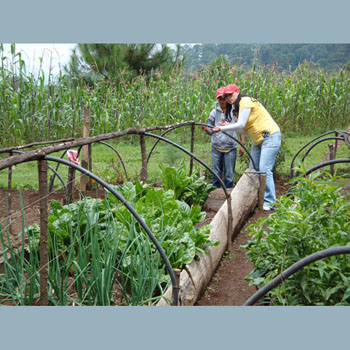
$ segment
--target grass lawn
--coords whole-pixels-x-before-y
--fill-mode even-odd
[[[92,171],[104,180],[110,183],[118,183],[126,181],[124,170],[119,159],[112,149],[102,144],[94,144],[92,147]],[[130,181],[134,182],[139,178],[141,167],[141,158],[140,145],[137,136],[128,136],[127,139],[119,139],[111,140],[107,142],[115,147],[123,159]],[[150,159],[148,167],[148,177],[150,183],[156,183],[159,178],[160,170],[159,165],[168,166],[173,166],[179,163],[183,158],[189,165],[189,158],[186,154],[172,146],[161,141],[154,150]],[[283,143],[282,147],[285,151],[285,159],[276,169],[279,175],[287,178],[290,174],[290,167],[292,159],[298,150],[304,145],[318,135],[304,136],[288,133],[283,136]],[[14,167],[13,176],[13,188],[38,188],[38,183],[37,166],[36,162],[26,162],[28,163],[19,164]],[[211,154],[210,137],[200,134],[200,140],[194,145],[194,154],[211,167]],[[316,146],[307,157],[305,161],[306,170],[319,163],[328,151],[328,143],[334,143],[334,141],[326,141]],[[189,150],[190,148],[190,139],[189,135],[183,134],[173,134],[169,133],[166,137]],[[246,168],[247,164],[238,157],[236,168],[236,181]],[[0,170],[0,188],[7,188],[8,179],[8,170]],[[350,158],[349,150],[345,144],[339,150],[337,154],[337,158]],[[194,164],[194,170],[198,170],[202,169],[209,182],[211,181],[211,175],[202,165],[195,161]],[[66,183],[68,171],[67,167],[60,165],[59,172]],[[147,152],[149,152],[156,139],[148,137],[147,140]],[[347,172],[348,164],[341,164],[336,166],[337,171]],[[61,182],[56,178],[54,188],[57,189],[62,186]],[[51,155],[59,158],[63,152]],[[56,163],[48,162],[52,167],[56,167]],[[301,159],[303,152],[296,160]],[[53,173],[49,171],[49,177]],[[7,157],[2,154],[2,158]],[[77,174],[77,181],[79,177]]]

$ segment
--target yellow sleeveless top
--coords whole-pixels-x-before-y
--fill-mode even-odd
[[[263,140],[263,133],[268,132],[272,134],[280,130],[279,127],[265,108],[260,102],[247,96],[245,96],[240,99],[239,106],[240,111],[246,108],[252,109],[249,115],[248,120],[244,128],[245,129],[255,145],[259,145]]]

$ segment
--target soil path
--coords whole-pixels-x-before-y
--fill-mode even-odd
[[[261,217],[265,217],[274,212],[269,212],[256,209],[244,225],[233,242],[230,250],[226,252],[210,282],[202,296],[196,304],[196,306],[241,306],[258,290],[254,287],[249,285],[245,280],[245,276],[252,270],[253,266],[252,262],[245,257],[246,251],[239,246],[246,244],[250,239],[249,232],[246,227],[254,223]],[[275,180],[277,198],[286,193],[289,187],[282,180]]]

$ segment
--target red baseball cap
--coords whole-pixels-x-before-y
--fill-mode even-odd
[[[225,91],[225,87],[221,87],[217,89],[216,94],[216,98],[222,97],[224,95]]]
[[[224,87],[224,93],[226,94],[230,94],[234,92],[239,92],[239,88],[234,84],[230,84]]]

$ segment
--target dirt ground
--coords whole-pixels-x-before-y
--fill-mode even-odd
[[[233,242],[230,250],[226,252],[210,282],[202,296],[196,304],[196,306],[241,306],[258,290],[254,287],[249,285],[245,278],[253,268],[252,262],[245,257],[246,250],[240,248],[240,246],[246,244],[250,238],[246,227],[256,222],[258,218],[265,217],[273,212],[264,211],[257,208],[246,222]],[[276,195],[279,197],[287,192],[289,186],[281,179],[276,179]]]
[[[22,209],[24,212],[26,221],[24,226],[29,226],[39,222],[40,214],[40,197],[37,191],[29,189],[25,189],[21,191],[21,195],[18,190],[13,190],[10,192],[11,198],[11,211],[10,215],[7,215],[8,211],[7,206],[7,199],[8,191],[3,189],[0,192],[0,217],[1,227],[3,228],[9,224],[9,216],[11,219],[11,224],[10,228],[13,240],[19,239],[18,234],[22,229]],[[60,201],[62,204],[66,196],[64,191],[53,191],[48,197],[48,201],[54,199]],[[95,191],[87,191],[86,195],[93,197],[104,197],[105,191],[101,189],[99,192]],[[79,200],[79,191],[74,191],[74,200]]]
[[[249,286],[244,278],[252,270],[252,263],[245,256],[245,251],[239,247],[249,241],[249,235],[245,228],[256,221],[259,217],[268,215],[272,212],[267,212],[256,209],[244,225],[234,241],[229,252],[228,250],[221,261],[210,283],[205,290],[201,298],[196,304],[197,306],[242,305],[252,295],[256,292],[255,287]],[[11,191],[12,211],[11,217],[12,219],[11,229],[13,239],[21,239],[16,235],[22,229],[21,210],[22,206],[26,216],[26,226],[39,222],[40,209],[39,196],[38,192],[33,190],[22,190],[22,200],[18,191]],[[1,227],[3,228],[9,223],[6,219],[7,215],[6,202],[7,190],[0,190],[0,209]],[[276,180],[276,191],[278,197],[286,192],[288,187],[282,180]],[[65,196],[64,192],[60,191],[50,194],[48,200],[54,199],[58,200],[62,203]],[[206,219],[200,224],[209,224],[217,212],[214,210],[207,210],[207,214]],[[98,193],[95,191],[90,191],[86,194],[92,197],[104,196],[103,190]],[[79,199],[79,193],[75,192],[75,199]],[[222,204],[218,203],[217,211]]]

